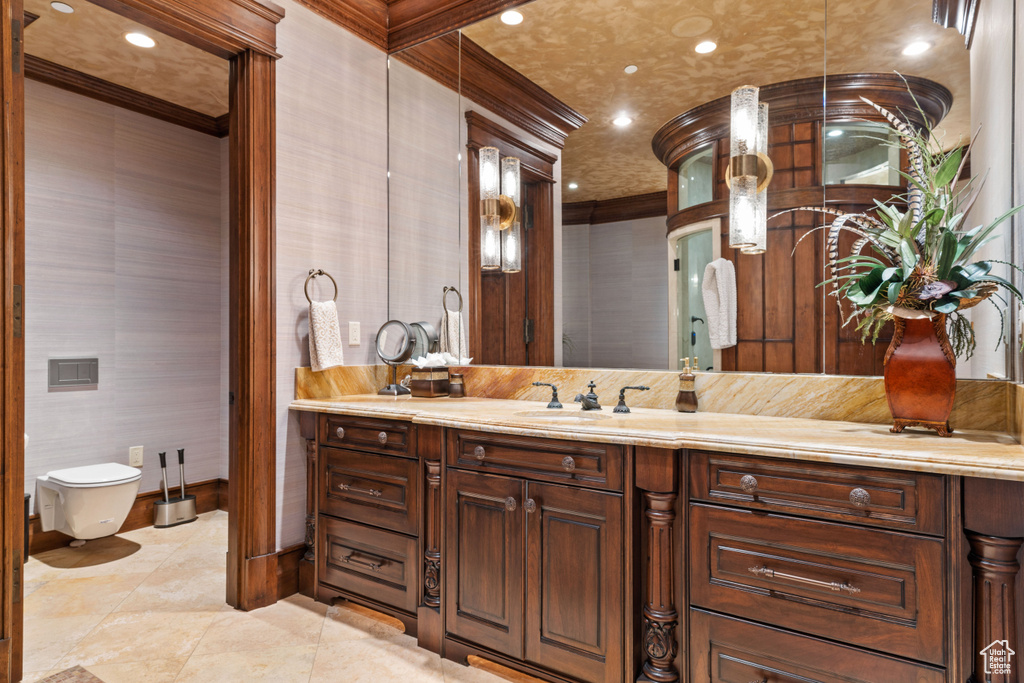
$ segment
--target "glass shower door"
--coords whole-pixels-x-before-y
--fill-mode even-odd
[[[680,237],[676,243],[676,256],[679,267],[677,273],[677,299],[679,311],[676,330],[678,359],[699,357],[700,370],[713,370],[713,352],[711,348],[701,289],[705,268],[713,259],[712,230],[703,230]],[[681,359],[678,368],[684,366]]]

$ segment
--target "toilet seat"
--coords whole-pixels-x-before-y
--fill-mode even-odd
[[[140,479],[142,473],[139,469],[118,463],[104,463],[53,471],[49,472],[45,478],[51,482],[71,488],[89,488],[129,483]]]

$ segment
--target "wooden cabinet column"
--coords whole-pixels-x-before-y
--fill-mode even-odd
[[[1018,639],[1019,619],[1023,616],[1020,603],[1020,552],[1024,539],[1024,482],[964,478],[964,532],[971,548],[968,558],[972,571],[973,589],[973,674],[970,680],[976,683],[1016,683],[1024,679],[1019,674],[1021,661],[1024,657],[1024,644]]]
[[[684,568],[677,566],[676,557],[678,550],[686,544],[677,540],[676,520],[679,494],[679,452],[645,447],[636,447],[636,487],[642,491],[645,531],[645,546],[641,555],[646,560],[642,628],[642,674],[638,680],[671,683],[679,680],[679,670],[676,663],[682,631],[677,603],[678,581],[683,582]]]
[[[440,427],[420,425],[418,429],[417,442],[421,463],[423,494],[421,498],[424,508],[421,516],[422,582],[421,588],[422,600],[417,610],[419,646],[440,654],[443,634],[441,610],[441,597],[442,557],[441,552],[443,515],[442,506],[441,475],[443,452],[443,433]]]

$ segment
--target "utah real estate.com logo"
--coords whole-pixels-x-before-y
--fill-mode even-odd
[[[984,673],[988,675],[1010,675],[1012,668],[1012,658],[1016,653],[1010,648],[1007,640],[1004,639],[995,641],[979,652],[984,658]]]

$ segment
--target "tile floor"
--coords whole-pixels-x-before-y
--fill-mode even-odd
[[[167,682],[216,683],[270,681],[277,683],[387,683],[500,683],[505,679],[449,661],[421,649],[390,620],[348,604],[329,607],[297,595],[266,608],[249,612],[236,611],[224,603],[227,513],[204,513],[196,523],[165,529],[144,528],[93,541],[78,549],[63,548],[32,556],[25,566],[25,683],[31,683],[78,664],[107,683]]]

